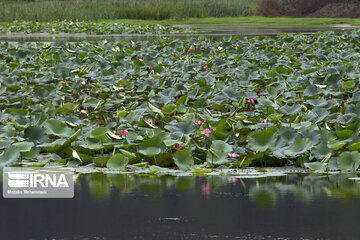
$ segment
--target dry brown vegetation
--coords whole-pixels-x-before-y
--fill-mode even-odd
[[[265,16],[277,17],[278,16],[305,17],[342,17],[355,18],[360,17],[360,0],[300,0],[296,0],[290,3],[282,5],[278,5],[275,0],[263,0],[259,5],[259,12]]]

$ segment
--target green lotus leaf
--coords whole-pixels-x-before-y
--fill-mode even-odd
[[[340,139],[346,139],[353,135],[354,132],[353,131],[349,129],[347,129],[343,130],[335,131],[335,133],[338,137]]]
[[[26,128],[24,132],[24,137],[28,138],[30,141],[39,142],[37,143],[42,143],[48,141],[48,139],[47,134],[46,134],[44,129],[40,127],[35,126],[31,126],[31,127]]]
[[[161,136],[156,136],[149,139],[143,141],[139,146],[139,153],[144,154],[142,155],[152,156],[157,154],[164,153],[166,149],[166,145],[164,144],[163,139]]]
[[[58,139],[52,142],[44,143],[40,145],[38,145],[38,147],[45,148],[47,151],[52,152],[56,151],[56,150],[64,145],[66,141],[66,139]]]
[[[127,167],[128,161],[129,161],[127,157],[122,154],[115,154],[110,158],[106,164],[106,167],[110,169],[111,170],[126,170],[126,165]]]
[[[162,113],[166,115],[170,115],[176,112],[177,110],[177,106],[173,104],[168,105],[164,106],[161,110]]]
[[[29,152],[32,148],[34,145],[34,143],[32,142],[16,142],[18,143],[14,143],[12,146],[17,148],[19,151],[20,152],[24,153],[25,152]]]
[[[173,138],[179,139],[183,136],[189,136],[195,133],[197,129],[196,124],[195,126],[194,122],[187,121],[183,121],[183,122],[178,123],[175,125],[168,125],[164,127],[168,130],[169,130],[170,134]]]
[[[319,162],[312,162],[310,163],[304,163],[304,166],[316,172],[325,172],[326,170],[326,165],[323,164]]]
[[[348,146],[346,148],[351,151],[359,151],[360,149],[360,141],[357,141]]]
[[[63,106],[58,109],[57,110],[58,113],[66,114],[73,113],[79,106],[79,104],[71,103],[65,103]]]
[[[89,136],[89,137],[94,139],[99,140],[103,139],[105,136],[109,131],[109,129],[105,127],[99,127],[97,128],[96,128],[92,131],[91,132]]]
[[[250,149],[255,150],[253,151],[258,151],[262,152],[267,150],[274,146],[276,142],[277,138],[275,131],[278,128],[275,126],[273,126],[266,129],[267,130],[253,132],[249,134],[247,138]]]
[[[228,153],[232,151],[232,147],[230,145],[223,141],[219,140],[214,140],[212,143],[210,148],[207,153],[206,160],[208,162],[212,164],[222,164],[228,162]]]
[[[333,150],[328,147],[328,144],[322,142],[322,143],[319,144],[315,146],[311,149],[311,154],[317,159],[322,159],[328,154],[333,153]]]
[[[347,143],[346,141],[342,141],[334,140],[335,141],[330,141],[327,145],[330,149],[335,150],[335,151],[340,149],[346,145]]]
[[[176,152],[174,155],[174,159],[175,163],[179,168],[181,170],[187,171],[191,170],[194,163],[194,160],[190,152],[186,150],[178,150],[180,151],[176,151]]]
[[[105,167],[110,157],[106,157],[100,156],[99,157],[95,157],[93,160],[94,164],[98,167]]]
[[[341,171],[356,171],[360,165],[360,152],[354,151],[350,152],[344,152],[339,155],[337,159],[337,164]]]
[[[20,155],[20,149],[16,147],[12,146],[10,146],[10,147],[6,149],[1,153],[0,158],[0,166],[6,166],[10,165],[19,159]]]
[[[44,159],[40,161],[38,161],[38,162],[26,165],[28,167],[43,167],[48,164],[51,160],[52,159]]]
[[[73,130],[64,123],[58,120],[47,120],[44,124],[44,126],[46,133],[50,135],[54,135],[60,137],[69,137],[73,134]]]
[[[312,140],[309,138],[299,138],[295,140],[295,141],[288,149],[284,150],[284,154],[288,156],[293,157],[295,156],[303,153],[310,149],[312,145]]]
[[[349,81],[345,81],[342,86],[345,90],[349,90],[354,88],[355,86],[355,81],[351,80],[347,80]]]

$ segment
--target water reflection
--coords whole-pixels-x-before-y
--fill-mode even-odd
[[[260,178],[244,178],[233,176],[169,176],[150,176],[119,174],[112,174],[94,173],[90,174],[79,174],[76,181],[76,190],[80,192],[82,188],[87,187],[94,198],[98,200],[103,200],[109,198],[113,193],[117,193],[122,197],[126,197],[130,195],[159,196],[167,192],[173,192],[176,194],[193,193],[202,195],[204,199],[214,198],[223,196],[232,197],[241,197],[248,196],[249,200],[261,206],[274,206],[282,199],[290,196],[299,202],[309,204],[316,199],[327,198],[352,199],[360,197],[360,182],[350,179],[358,176],[351,174],[317,175],[295,174],[291,174],[283,176]]]
[[[47,240],[52,239],[58,240],[101,239],[107,240],[132,239],[158,240],[163,239],[187,239],[191,240],[204,239],[255,240],[266,239],[291,240],[308,239],[315,240],[322,239],[331,240],[358,239],[358,212],[360,212],[359,183],[348,178],[354,175],[315,175],[291,174],[283,176],[256,178],[241,178],[234,176],[158,176],[93,173],[75,175],[75,197],[71,199],[8,199],[0,198],[0,210],[5,217],[0,220],[1,239]]]

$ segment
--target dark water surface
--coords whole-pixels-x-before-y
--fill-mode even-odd
[[[292,174],[280,177],[272,177],[253,179],[242,179],[223,176],[191,177],[187,176],[179,177],[166,176],[156,177],[97,173],[77,175],[75,186],[75,197],[71,199],[0,199],[0,208],[2,216],[0,221],[1,239],[68,239],[210,239],[340,239],[359,239],[358,232],[360,205],[360,181],[348,179],[355,175],[333,175],[329,176]]]

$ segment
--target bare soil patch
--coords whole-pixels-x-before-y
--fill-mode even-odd
[[[278,16],[304,17],[335,18],[356,18],[360,17],[360,1],[352,1],[342,2],[335,0],[298,0],[288,4],[281,6],[277,5],[273,0],[265,0],[259,5],[261,13],[265,16],[277,17]]]

